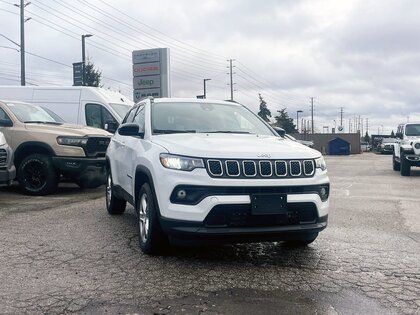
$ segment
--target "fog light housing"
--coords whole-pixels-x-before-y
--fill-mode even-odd
[[[329,195],[329,186],[325,185],[326,186],[320,186],[319,189],[319,195],[322,201],[326,201],[328,199]]]
[[[182,189],[178,191],[177,194],[177,198],[179,199],[183,199],[185,198],[187,194],[185,190]]]

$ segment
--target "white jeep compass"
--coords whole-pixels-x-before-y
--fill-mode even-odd
[[[309,244],[315,240],[319,232],[327,226],[330,186],[324,159],[319,152],[298,143],[283,139],[268,125],[244,106],[231,102],[188,99],[146,99],[135,105],[128,113],[112,139],[106,154],[108,173],[106,196],[107,211],[112,215],[123,214],[127,201],[135,207],[138,215],[139,244],[144,253],[150,254],[159,252],[168,241],[178,244],[256,241],[289,241],[299,244]]]

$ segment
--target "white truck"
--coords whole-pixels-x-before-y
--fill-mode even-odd
[[[74,86],[65,87],[19,86],[0,86],[0,99],[11,101],[18,101],[31,103],[50,110],[62,118],[65,122],[75,124],[101,128],[113,133],[121,122],[125,115],[134,103],[129,99],[120,93],[96,87]]]
[[[410,176],[411,170],[411,166],[420,166],[420,123],[411,123],[399,124],[397,131],[396,136],[398,140],[393,144],[394,148],[393,153],[393,169],[400,172],[402,176]]]

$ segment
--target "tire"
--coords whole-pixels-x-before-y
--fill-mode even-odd
[[[400,164],[400,168],[401,176],[410,176],[411,171],[411,167],[410,162],[406,160],[404,155],[405,154],[401,153]]]
[[[31,154],[22,160],[18,168],[17,177],[20,187],[25,194],[39,196],[50,194],[56,191],[58,184],[58,175],[49,156],[42,154]]]
[[[297,247],[306,246],[315,241],[318,236],[319,233],[312,233],[310,234],[305,234],[301,236],[297,239],[289,241],[287,241],[287,244],[292,246]]]
[[[401,166],[399,162],[396,161],[395,156],[395,152],[393,152],[393,170],[396,171],[400,171]]]
[[[108,172],[106,187],[106,191],[105,195],[106,199],[106,206],[107,210],[110,215],[119,215],[123,214],[126,208],[126,200],[117,197],[115,194],[112,178],[111,173],[111,171]]]
[[[149,184],[145,183],[141,188],[138,196],[136,205],[137,217],[137,225],[139,245],[143,253],[150,255],[159,254],[163,253],[166,248],[167,250],[168,240],[160,225],[156,206],[154,201],[154,197]]]

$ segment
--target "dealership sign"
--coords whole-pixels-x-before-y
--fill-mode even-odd
[[[133,61],[133,90],[134,88],[133,97],[135,102],[137,102],[141,99],[148,96],[159,97],[170,97],[169,63],[169,48],[159,48],[157,49],[150,49],[133,51],[132,59]]]

